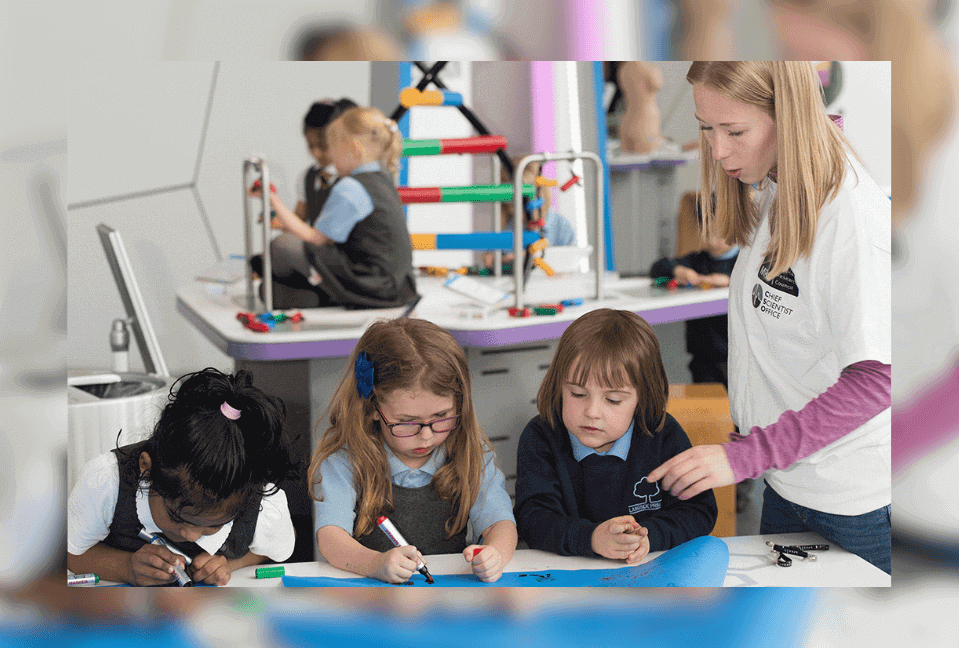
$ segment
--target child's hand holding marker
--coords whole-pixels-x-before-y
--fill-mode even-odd
[[[213,556],[206,552],[202,552],[194,558],[190,566],[189,572],[194,581],[203,582],[210,585],[223,586],[227,585],[231,578],[232,572],[226,557],[220,554]]]
[[[380,567],[373,576],[378,579],[390,583],[406,583],[417,570],[417,566],[423,564],[423,558],[419,551],[412,545],[403,545],[384,552],[380,556]]]
[[[421,553],[413,546],[409,545],[402,535],[389,519],[381,515],[377,520],[377,524],[395,546],[395,548],[382,554],[383,568],[383,576],[376,577],[389,582],[406,582],[412,575],[413,571],[419,571],[426,579],[428,584],[433,584],[433,579],[426,566]]]
[[[159,544],[147,543],[135,552],[130,554],[129,576],[128,581],[135,586],[152,586],[166,584],[176,580],[175,572],[177,568],[182,569],[186,567],[186,561],[184,557]]]
[[[648,530],[638,524],[631,515],[623,515],[605,521],[595,528],[592,534],[591,544],[594,552],[604,557],[616,560],[624,559],[628,562],[637,562],[649,552]]]
[[[504,564],[500,553],[493,545],[470,545],[464,549],[463,555],[466,560],[470,562],[473,574],[483,582],[493,582],[499,579],[503,572]]]

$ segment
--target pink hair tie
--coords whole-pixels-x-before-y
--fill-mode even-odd
[[[229,419],[233,420],[237,420],[241,416],[241,411],[232,407],[225,401],[224,401],[220,407],[221,412]]]

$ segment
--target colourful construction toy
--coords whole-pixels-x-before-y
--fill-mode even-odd
[[[282,313],[276,313],[266,312],[258,315],[253,313],[240,311],[235,318],[244,324],[245,327],[256,332],[267,332],[273,329],[277,323],[288,321],[295,323],[300,323],[303,319],[303,315],[299,312],[289,315]]]
[[[402,156],[406,157],[448,154],[472,154],[493,153],[508,146],[505,136],[487,135],[466,138],[446,139],[425,139],[421,140],[407,139],[403,141]]]
[[[400,92],[399,99],[401,105],[406,108],[414,106],[461,106],[463,102],[462,94],[445,90],[420,90],[414,87],[406,88]]]
[[[514,200],[514,189],[512,184],[500,184],[496,185],[472,185],[452,187],[396,187],[403,204],[449,202],[500,202]],[[535,187],[531,184],[523,184],[523,195],[530,198],[534,197]]]
[[[513,248],[514,242],[514,235],[512,231],[503,232],[481,232],[438,234],[410,234],[413,250],[435,250],[446,249],[469,250],[509,250]],[[536,232],[523,232],[523,246],[530,245],[540,239],[540,234]]]
[[[571,178],[560,187],[560,190],[564,192],[571,188],[574,185],[581,185],[581,178],[574,173]]]
[[[252,186],[252,190],[259,190],[261,187],[261,182],[260,180],[256,180],[253,184]],[[276,188],[274,184],[270,182],[270,189],[271,193],[276,193]]]
[[[548,276],[554,276],[555,272],[542,258],[538,257],[533,260],[534,265],[540,268],[545,271]]]

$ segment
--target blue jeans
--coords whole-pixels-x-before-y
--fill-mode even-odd
[[[864,514],[851,516],[831,514],[804,507],[784,499],[766,482],[760,525],[760,534],[797,533],[812,531],[846,550],[859,556],[891,575],[891,505]]]

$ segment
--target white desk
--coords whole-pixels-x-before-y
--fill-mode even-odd
[[[449,331],[466,348],[486,348],[559,338],[570,323],[586,311],[601,308],[613,308],[637,312],[652,325],[727,313],[728,288],[667,290],[653,287],[646,277],[605,281],[604,300],[594,300],[594,281],[591,274],[546,277],[534,275],[524,288],[527,304],[554,303],[568,298],[583,297],[585,305],[569,308],[554,316],[509,317],[506,309],[512,302],[482,318],[465,315],[476,311],[465,297],[442,287],[444,278],[417,277],[417,288],[423,298],[414,312],[414,316],[429,320]],[[365,329],[376,319],[397,317],[404,308],[353,310],[340,308],[300,309],[305,319],[299,330],[258,333],[245,328],[236,318],[238,312],[247,310],[241,282],[228,286],[222,294],[214,294],[211,283],[193,282],[177,292],[177,310],[224,353],[236,359],[262,362],[347,356]],[[479,277],[474,279],[511,291],[512,278]]]
[[[768,587],[891,587],[891,577],[869,563],[812,533],[721,538],[729,547],[730,561],[723,587],[755,586]],[[622,567],[624,562],[597,558],[568,557],[529,549],[517,551],[505,570],[509,572],[539,572],[548,570],[609,569]],[[817,559],[811,562],[794,557],[791,567],[786,568],[776,565],[777,554],[770,554],[767,540],[780,544],[832,544],[829,551],[815,552]],[[356,574],[337,569],[324,562],[314,562],[285,564],[285,573],[292,576],[346,578],[357,578]],[[431,574],[469,574],[470,570],[460,554],[430,555],[426,558]],[[246,567],[234,573],[227,587],[282,587],[282,578],[256,579],[254,567]],[[642,562],[648,562],[663,553],[654,551]]]
[[[524,289],[527,304],[554,303],[571,298],[584,297],[584,305],[568,308],[558,315],[511,318],[504,307],[483,318],[463,316],[475,312],[469,299],[443,287],[444,278],[417,277],[417,288],[423,298],[412,315],[434,322],[450,332],[466,351],[471,371],[473,397],[480,425],[493,444],[511,496],[515,478],[515,458],[519,435],[535,413],[535,395],[555,352],[556,342],[571,322],[590,309],[613,308],[637,312],[652,325],[727,313],[728,288],[667,290],[653,287],[649,278],[605,281],[604,300],[595,301],[595,280],[592,274],[557,275],[551,279],[535,271]],[[300,309],[305,318],[299,329],[258,333],[245,328],[236,318],[237,312],[246,310],[243,282],[231,285],[221,294],[212,294],[209,284],[194,282],[177,292],[177,310],[223,352],[236,360],[236,368],[252,371],[255,385],[283,399],[288,409],[286,428],[290,433],[304,435],[293,451],[308,459],[312,448],[310,437],[320,421],[344,369],[345,361],[365,329],[376,319],[398,317],[404,308],[349,311],[341,308]],[[312,537],[312,504],[305,488],[293,488],[283,483],[300,537]],[[511,291],[512,278],[480,277],[480,281]],[[311,555],[303,555],[305,539],[297,547],[297,560],[308,560]]]

